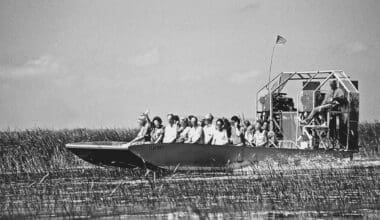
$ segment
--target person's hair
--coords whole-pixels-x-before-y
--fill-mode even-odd
[[[226,118],[221,119],[224,121],[224,128],[226,129],[228,138],[232,137],[231,136],[231,125],[228,119]]]
[[[191,115],[188,117],[190,121],[194,118],[195,118],[195,119],[198,123],[198,118],[196,116],[192,115]]]
[[[162,120],[159,116],[155,116],[152,120],[152,122],[157,121],[161,124],[162,124]]]
[[[231,117],[231,121],[235,121],[239,124],[240,124],[240,120],[238,116],[235,115]]]
[[[201,127],[204,127],[206,123],[205,124],[206,119],[202,119],[201,122]]]
[[[258,123],[261,125],[263,124],[263,120],[261,119],[257,119],[259,120],[256,120],[255,124]]]
[[[166,115],[168,116],[167,117],[171,116],[173,120],[174,117],[174,114],[170,113]]]
[[[261,120],[257,120],[255,124],[258,124],[256,123],[260,124],[261,127],[263,125],[263,121]]]
[[[216,124],[218,124],[218,122],[220,122],[222,127],[224,126],[224,122],[223,119],[220,118],[216,120]]]
[[[246,127],[247,125],[247,127],[251,125],[251,122],[248,120],[244,120],[244,122],[243,122]]]
[[[185,123],[185,127],[188,127],[189,125],[189,119],[188,118],[184,118],[180,120],[182,121],[179,123]]]
[[[214,120],[214,116],[210,113],[205,116],[209,118],[205,118],[206,121],[206,119],[212,121]]]
[[[172,119],[175,121],[179,121],[180,120],[178,115],[173,115],[172,113]]]

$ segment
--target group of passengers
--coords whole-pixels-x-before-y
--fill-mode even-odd
[[[275,135],[273,131],[271,123],[259,120],[252,124],[249,120],[245,120],[241,124],[241,119],[237,116],[232,116],[230,120],[223,118],[219,118],[214,121],[213,115],[209,113],[200,121],[196,116],[192,115],[182,118],[173,114],[167,114],[167,124],[164,126],[161,118],[157,116],[150,120],[147,111],[138,118],[140,130],[137,136],[128,145],[140,143],[188,143],[197,144],[218,145],[253,146],[272,146],[275,142]]]

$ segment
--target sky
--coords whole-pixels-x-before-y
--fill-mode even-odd
[[[277,34],[284,36],[288,42],[276,48],[271,72],[340,69],[359,81],[360,95],[360,121],[371,121],[380,119],[380,100],[377,94],[380,90],[380,39],[380,1],[372,0],[277,0],[273,1],[223,0],[198,0],[190,1],[174,0],[130,1],[66,0],[60,1],[42,0],[1,0],[0,5],[0,129],[50,128],[99,127],[136,127],[136,117],[149,108],[151,116],[159,115],[163,117],[168,113],[203,115],[210,112],[216,115],[230,116],[236,114],[254,118],[256,91],[267,82],[271,52]]]

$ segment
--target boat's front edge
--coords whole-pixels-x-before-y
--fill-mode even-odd
[[[66,148],[76,155],[80,158],[92,164],[103,166],[113,166],[125,168],[136,168],[136,167],[144,169],[147,168],[144,160],[140,157],[131,152],[127,147],[123,146],[124,143],[120,142],[109,142],[105,143],[91,142],[85,142],[81,143],[74,143],[66,144]]]

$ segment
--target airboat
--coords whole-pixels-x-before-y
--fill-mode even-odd
[[[273,130],[278,141],[270,147],[259,147],[226,145],[222,146],[180,143],[164,144],[142,144],[127,146],[122,142],[87,142],[66,144],[66,148],[82,159],[93,164],[103,166],[113,166],[127,168],[155,169],[218,170],[241,168],[263,161],[270,160],[279,161],[294,158],[312,159],[317,157],[352,158],[354,153],[359,150],[358,141],[359,102],[358,81],[352,80],[343,70],[329,70],[325,71],[285,72],[279,73],[259,90],[256,94],[256,119],[269,120],[273,121]],[[301,123],[302,119],[306,117],[318,106],[329,91],[329,83],[332,79],[337,81],[338,87],[344,92],[345,104],[319,112],[316,117],[307,124]]]

